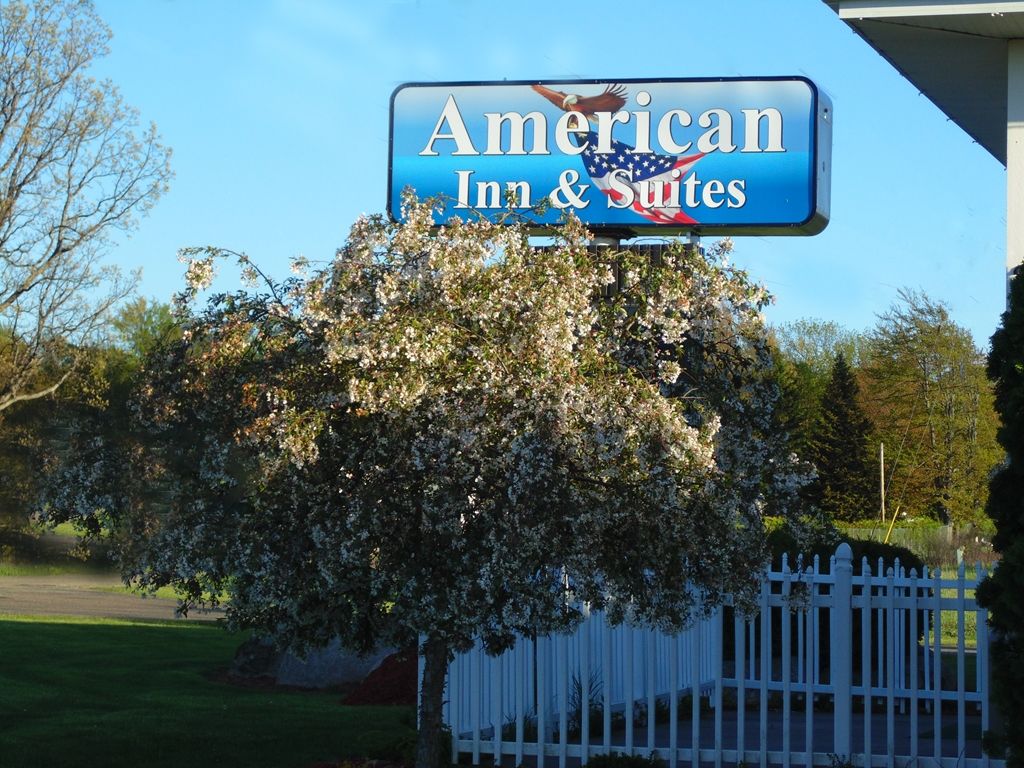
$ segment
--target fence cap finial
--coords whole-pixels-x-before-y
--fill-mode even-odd
[[[837,561],[843,561],[852,563],[853,553],[851,546],[847,542],[843,542],[837,548],[835,557]]]

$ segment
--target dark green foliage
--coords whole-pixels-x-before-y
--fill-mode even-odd
[[[987,756],[998,759],[1005,759],[1006,750],[1001,731],[991,730],[986,730],[982,735],[981,743],[982,749]]]
[[[919,576],[923,573],[924,564],[920,557],[906,547],[869,540],[858,540],[854,539],[848,541],[853,551],[854,572],[859,573],[865,557],[874,575],[878,574],[878,560],[883,560],[885,570],[894,565],[897,560],[902,568],[909,574],[913,568]]]
[[[809,458],[815,426],[818,420],[823,396],[829,381],[834,360],[837,354],[842,354],[849,364],[856,365],[861,356],[864,340],[861,335],[847,330],[833,322],[814,319],[801,319],[773,328],[775,344],[773,348],[775,375],[781,393],[780,402],[776,418],[780,426],[789,436],[789,447],[802,458]]]
[[[1001,712],[1004,728],[1002,740],[1007,749],[1007,764],[1013,768],[1024,766],[1024,731],[1016,726],[1024,721],[1024,601],[1020,600],[1024,592],[1024,280],[1019,266],[1011,279],[1009,307],[1002,317],[1002,324],[992,337],[987,367],[988,376],[995,383],[995,407],[1003,420],[997,438],[1007,453],[1007,461],[992,478],[986,510],[998,527],[993,544],[1002,557],[993,574],[980,585],[977,594],[979,603],[990,609],[990,624],[994,630],[991,654],[994,673],[992,677],[995,700]]]
[[[850,545],[853,552],[854,573],[859,574],[865,557],[873,574],[877,574],[879,557],[886,568],[893,566],[898,559],[900,566],[908,573],[914,568],[919,576],[923,573],[924,563],[915,553],[906,547],[869,540],[845,538],[835,531],[828,533],[823,530],[809,536],[799,537],[788,526],[781,526],[768,533],[769,547],[772,553],[773,564],[776,569],[781,567],[782,554],[788,554],[790,568],[795,570],[798,556],[802,556],[803,567],[812,565],[814,556],[819,556],[819,571],[825,573],[830,573],[830,557],[834,554],[839,542],[844,540]]]
[[[788,555],[789,568],[795,572],[799,566],[805,569],[813,566],[814,556],[819,557],[819,573],[831,573],[831,558],[841,540],[835,530],[821,527],[816,530],[796,532],[784,525],[771,529],[768,535],[774,570],[780,569],[783,554]],[[869,540],[845,539],[852,549],[854,574],[860,575],[865,557],[872,574],[879,574],[879,557],[883,563],[883,572],[898,562],[908,575],[913,568],[920,577],[924,567],[922,560],[910,550],[904,547]],[[735,659],[734,610],[726,607],[724,614],[723,631],[723,658],[731,660]],[[854,611],[849,629],[853,642],[853,656],[856,666],[861,660],[861,611]],[[782,610],[774,607],[772,621],[772,647],[781,647],[782,629]],[[830,651],[830,637],[826,631],[819,640],[822,657],[827,658]],[[877,662],[878,654],[877,635],[873,631],[871,656]],[[797,637],[797,614],[790,615],[791,637]],[[819,608],[822,626],[828,627],[828,610]],[[760,623],[755,626],[755,647],[759,647]],[[924,621],[918,621],[918,640],[923,634]],[[795,594],[802,587],[795,578],[793,590]]]
[[[108,362],[101,353],[83,351],[74,362],[68,361],[64,368],[54,372],[53,376],[68,375],[64,385],[47,397],[17,403],[0,413],[0,529],[25,532],[38,490],[39,473],[46,451],[51,447],[63,445],[67,438],[69,422],[76,418],[84,407],[103,407],[103,393],[107,387]]]
[[[829,380],[822,397],[808,456],[817,467],[818,477],[813,490],[814,498],[821,510],[834,519],[848,521],[863,518],[871,514],[874,502],[872,490],[873,474],[868,452],[868,440],[873,427],[858,403],[859,387],[844,356],[840,351],[834,359]]]
[[[813,427],[817,419],[824,382],[819,382],[817,375],[804,364],[788,359],[782,351],[775,349],[773,353],[774,373],[780,392],[779,407],[775,416],[778,429],[789,436],[789,448],[802,458],[808,457],[813,438]]]
[[[798,557],[802,556],[804,565],[811,565],[814,555],[818,554],[825,563],[841,541],[841,534],[827,518],[818,518],[804,521],[799,530],[782,518],[769,518],[766,522],[766,530],[773,569],[778,570],[782,568],[782,555],[788,555],[790,568],[795,570]]]
[[[128,303],[110,319],[114,332],[102,343],[69,351],[65,367],[45,374],[55,378],[67,373],[66,382],[48,397],[20,402],[0,413],[0,529],[18,532],[26,529],[31,513],[37,509],[42,486],[59,458],[68,454],[83,456],[98,452],[118,434],[126,430],[131,388],[147,357],[177,331],[169,304],[139,298]],[[99,464],[93,464],[87,471],[94,472]],[[112,467],[114,474],[122,471],[122,467]],[[98,528],[88,531],[98,535]]]

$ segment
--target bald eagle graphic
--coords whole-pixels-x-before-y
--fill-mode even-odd
[[[594,119],[595,113],[600,112],[615,112],[621,109],[625,104],[626,88],[620,84],[608,85],[602,93],[594,96],[586,97],[574,94],[569,94],[551,89],[539,84],[531,86],[535,91],[562,110],[580,112],[589,119]]]
[[[585,149],[581,155],[585,168],[597,187],[617,203],[621,204],[627,197],[621,190],[624,186],[632,189],[633,195],[629,208],[649,221],[664,225],[698,225],[697,221],[682,209],[681,185],[703,153],[681,157],[639,151],[625,143],[612,140],[612,153],[597,153],[598,136],[594,129],[572,134],[579,145],[585,143]],[[588,125],[597,122],[596,112],[617,112],[625,105],[628,92],[622,84],[608,84],[601,93],[589,96],[565,93],[536,83],[532,89],[564,112],[578,112],[587,118]]]

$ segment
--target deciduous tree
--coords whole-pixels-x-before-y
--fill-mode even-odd
[[[203,311],[182,309],[182,338],[149,358],[152,370],[138,393],[136,443],[100,449],[55,476],[49,516],[112,529],[122,548],[127,576],[148,587],[173,583],[188,593],[186,606],[226,589],[230,625],[254,628],[301,647],[339,637],[352,648],[419,640],[424,662],[417,766],[429,768],[437,755],[443,689],[449,658],[478,641],[494,652],[509,647],[516,634],[569,630],[581,620],[583,603],[608,610],[612,618],[678,629],[731,592],[742,603],[753,598],[767,553],[761,517],[767,505],[784,514],[801,488],[800,468],[762,433],[776,397],[760,310],[767,296],[741,273],[681,248],[657,262],[623,253],[624,288],[610,299],[599,298],[611,273],[585,246],[587,235],[575,220],[567,221],[555,248],[533,249],[522,228],[477,221],[433,229],[432,207],[407,198],[404,225],[376,217],[361,219],[329,266],[281,283],[262,279],[243,256],[243,268],[263,287],[214,297]],[[218,251],[190,251],[191,289],[208,283]]]
[[[865,370],[867,381],[865,404],[871,417],[896,464],[891,470],[894,503],[903,499],[911,512],[931,515],[946,523],[960,525],[978,520],[984,511],[989,473],[1002,457],[994,436],[998,420],[993,409],[991,387],[985,377],[983,359],[968,331],[952,321],[945,305],[915,291],[900,291],[900,300],[881,316],[872,334]]]
[[[77,352],[94,344],[110,309],[128,293],[134,282],[100,261],[112,232],[131,228],[137,215],[145,213],[164,192],[169,177],[168,150],[159,143],[155,126],[141,127],[136,111],[124,104],[114,84],[89,78],[87,71],[92,62],[106,53],[110,33],[86,0],[8,0],[0,5],[0,413],[16,403],[52,394],[72,373]]]

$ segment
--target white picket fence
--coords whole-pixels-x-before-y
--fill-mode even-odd
[[[674,768],[680,763],[715,765],[830,766],[837,755],[859,766],[904,767],[916,762],[929,768],[1002,768],[1003,762],[987,757],[980,748],[980,735],[990,727],[987,613],[975,604],[972,591],[985,574],[979,564],[975,578],[967,579],[962,565],[954,579],[943,578],[938,571],[906,574],[897,562],[884,571],[880,561],[873,572],[866,559],[855,576],[849,546],[843,544],[824,573],[816,562],[806,568],[765,573],[757,616],[733,617],[724,607],[686,631],[672,636],[641,627],[612,626],[595,610],[573,634],[520,639],[510,651],[493,658],[477,648],[456,657],[450,665],[444,717],[452,732],[453,759],[464,753],[478,766],[482,759],[514,766],[548,764],[586,763],[590,756],[612,752],[645,756],[654,753]],[[956,621],[956,647],[942,645],[942,624]],[[977,649],[966,648],[965,625],[976,621]],[[968,686],[968,670],[974,664],[973,685]]]

